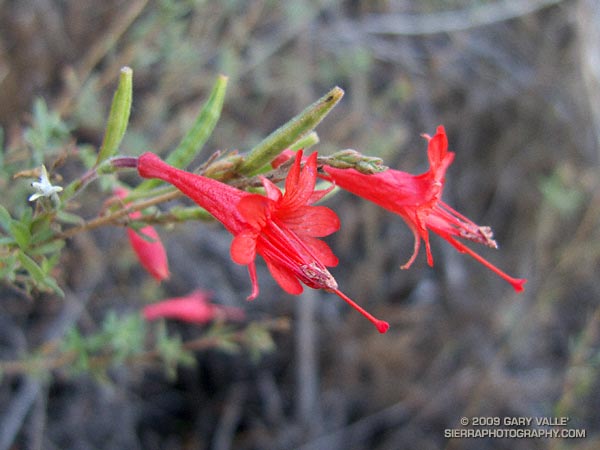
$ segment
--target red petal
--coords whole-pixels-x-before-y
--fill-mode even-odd
[[[131,246],[136,254],[141,265],[159,282],[170,277],[166,251],[160,239],[158,234],[154,228],[150,226],[145,226],[140,230],[139,234],[134,230],[130,228],[127,230]],[[148,238],[153,240],[151,241],[145,240]]]
[[[375,203],[393,212],[399,213],[398,208],[405,206],[414,206],[423,202],[425,187],[430,185],[429,178],[425,186],[418,176],[397,170],[389,169],[383,172],[371,175],[365,175],[353,169],[340,169],[324,166],[332,181],[341,188]]]
[[[113,192],[117,198],[122,199],[126,198],[129,193],[130,192],[126,189],[122,187],[118,186],[113,191]]]
[[[444,160],[446,156],[448,147],[448,142],[446,134],[443,126],[438,126],[436,133],[429,141],[428,148],[428,157],[432,171],[437,172],[437,171]]]
[[[267,214],[271,206],[271,200],[261,195],[253,194],[243,198],[238,202],[237,209],[243,218],[247,221],[249,225],[255,228],[260,228],[264,227],[268,219]]]
[[[408,269],[412,265],[418,254],[420,248],[420,244],[421,240],[419,235],[416,230],[412,227],[411,226],[412,233],[413,231],[414,241],[413,252],[411,256],[407,262],[401,266],[401,269]]]
[[[300,172],[300,166],[302,155],[302,151],[298,151],[295,162],[286,179],[285,187],[286,191],[280,205],[281,208],[288,208],[292,209],[301,205],[306,205],[313,194],[316,181],[316,162],[317,154],[313,153],[307,159],[304,167]]]
[[[248,301],[254,300],[258,295],[259,293],[259,287],[257,278],[255,262],[253,260],[248,266],[248,270],[252,285],[252,289],[251,293],[247,298]]]
[[[282,196],[280,189],[272,182],[266,178],[261,176],[261,180],[264,187],[268,198],[276,202],[280,200]]]
[[[169,299],[144,307],[142,311],[143,315],[146,320],[153,320],[161,318],[169,318],[198,323],[205,323],[213,319],[218,308],[208,302],[208,298],[206,294],[201,291],[196,291],[185,297],[178,297]]]
[[[294,156],[296,152],[292,150],[288,149],[286,149],[278,156],[271,162],[271,166],[275,169],[277,168],[286,162]]]
[[[130,243],[139,260],[141,265],[159,282],[170,277],[166,251],[155,229],[150,226],[146,226],[137,232],[129,227],[127,230]],[[119,199],[123,199],[128,195],[128,191],[124,188],[118,187],[114,189],[114,193]],[[129,214],[130,218],[135,220],[142,216],[141,211],[136,211]]]
[[[303,153],[302,149],[296,153],[296,157],[294,162],[292,166],[288,172],[286,179],[286,183],[285,185],[286,191],[290,191],[298,184],[298,180],[300,172],[300,167]]]
[[[340,222],[336,213],[328,207],[322,206],[305,206],[289,212],[289,213],[278,214],[278,218],[284,222],[291,230],[299,234],[317,237],[327,236],[340,229]]]
[[[318,261],[319,261],[324,265],[330,267],[337,266],[339,261],[327,243],[321,240],[308,236],[300,237],[304,243],[310,250]]]
[[[264,259],[271,274],[275,280],[285,292],[294,295],[298,295],[303,292],[303,288],[301,284],[295,275],[286,269],[280,268],[269,261],[270,260]]]
[[[165,300],[154,304],[148,305],[142,309],[142,315],[147,320],[155,320],[161,318],[167,318],[180,320],[195,323],[205,323],[215,319],[224,319],[236,321],[244,320],[245,314],[242,309],[234,307],[230,307],[209,303],[209,294],[201,290],[197,290],[184,297],[177,297]]]
[[[247,265],[254,261],[256,254],[256,245],[257,235],[255,231],[251,230],[247,230],[236,235],[232,241],[230,249],[230,254],[233,261],[242,265]]]
[[[329,188],[320,190],[316,190],[312,193],[310,198],[308,202],[309,205],[316,203],[335,188],[335,184],[332,184]]]
[[[300,189],[304,195],[310,194],[309,197],[313,194],[316,182],[317,168],[316,166],[317,154],[316,152],[310,155],[306,160],[305,164],[302,170],[298,181],[298,185]],[[299,151],[299,155],[301,158],[301,154]]]

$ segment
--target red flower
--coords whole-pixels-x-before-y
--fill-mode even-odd
[[[283,195],[278,187],[264,177],[262,180],[266,196],[246,192],[212,179],[177,169],[161,161],[156,155],[149,153],[142,154],[138,161],[138,173],[145,178],[157,178],[172,184],[219,220],[234,236],[231,248],[231,257],[236,263],[248,266],[253,288],[248,299],[254,299],[259,291],[255,266],[255,258],[257,253],[263,257],[271,274],[283,290],[291,294],[300,294],[303,290],[301,282],[310,287],[335,293],[366,317],[383,333],[390,327],[386,322],[376,319],[339,290],[337,283],[325,266],[336,266],[338,260],[326,243],[318,239],[334,232],[339,228],[339,219],[333,211],[323,206],[310,206],[324,195],[327,191],[314,191],[317,173],[316,168],[316,153],[307,159],[305,166],[301,169],[302,152],[299,153],[286,179],[286,191]]]
[[[139,260],[140,264],[159,282],[170,277],[166,252],[158,234],[153,227],[148,225],[143,227],[138,231],[127,227],[127,231],[130,243]],[[129,193],[123,188],[118,188],[114,191],[117,197],[122,199],[126,197]],[[137,211],[128,215],[133,220],[139,219],[142,215],[142,212]]]
[[[142,311],[143,317],[147,320],[155,320],[161,318],[169,318],[193,323],[202,324],[207,323],[215,319],[222,319],[239,321],[244,319],[244,313],[242,309],[214,304],[209,301],[209,294],[201,290],[197,290],[185,296],[172,298],[153,304],[144,307]]]
[[[434,265],[430,247],[428,230],[431,230],[445,239],[461,253],[467,253],[488,268],[510,283],[517,292],[522,291],[527,280],[512,278],[459,241],[455,237],[463,238],[495,248],[497,244],[492,238],[493,234],[490,228],[477,225],[453,209],[441,200],[446,170],[453,161],[454,153],[448,151],[448,141],[443,126],[439,126],[434,137],[423,135],[429,141],[428,152],[430,168],[427,172],[417,175],[391,169],[372,175],[365,175],[353,169],[338,169],[328,166],[324,167],[329,179],[344,189],[373,202],[401,216],[414,233],[414,251],[407,263],[402,266],[403,270],[410,267],[419,252],[421,238],[425,242],[428,265]]]

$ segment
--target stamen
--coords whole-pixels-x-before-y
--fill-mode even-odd
[[[486,241],[486,245],[495,249],[499,248],[496,242],[493,238],[493,232],[490,226],[479,226],[478,230],[480,234],[485,240]]]
[[[318,267],[318,265],[314,262],[307,265],[301,265],[300,269],[305,276],[316,284],[322,288],[329,290],[337,289],[338,285],[335,279],[327,269]]]
[[[455,210],[448,205],[441,201],[439,201],[435,206],[431,217],[435,218],[436,216],[442,219],[449,224],[457,228],[457,233],[460,237],[494,248],[498,248],[497,244],[493,238],[493,232],[489,226],[479,226],[466,217]]]
[[[282,265],[290,270],[305,284],[310,287],[318,289],[333,289],[337,288],[337,283],[333,277],[308,247],[296,233],[292,232],[284,225],[277,224],[274,220],[270,220],[268,225],[263,228],[259,237],[266,250],[270,253],[270,257],[279,261]]]

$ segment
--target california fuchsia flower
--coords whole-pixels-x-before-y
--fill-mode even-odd
[[[300,151],[286,179],[284,194],[270,181],[263,177],[262,181],[267,196],[246,192],[212,179],[177,169],[163,162],[156,155],[149,153],[142,154],[138,161],[138,173],[145,178],[157,178],[172,184],[219,220],[234,236],[230,253],[236,263],[248,266],[253,288],[248,299],[254,299],[259,291],[255,266],[255,258],[257,253],[263,257],[271,274],[284,291],[296,295],[302,292],[302,282],[309,287],[335,293],[367,318],[383,333],[390,327],[386,322],[376,319],[339,290],[337,283],[325,266],[336,266],[338,260],[326,243],[317,238],[329,235],[339,228],[339,219],[333,211],[323,206],[311,206],[327,192],[315,191],[316,171],[316,153],[308,158],[303,169],[301,169],[302,152]]]
[[[391,169],[371,175],[365,175],[353,169],[338,169],[328,166],[324,167],[329,179],[342,188],[377,204],[401,216],[414,233],[414,250],[412,256],[402,268],[406,269],[413,263],[419,251],[421,238],[425,242],[428,265],[434,265],[430,247],[428,230],[431,230],[445,239],[460,252],[468,254],[511,284],[517,292],[522,291],[527,280],[512,278],[459,241],[455,237],[463,238],[495,248],[498,244],[492,239],[493,234],[490,228],[479,226],[453,209],[441,200],[446,170],[453,161],[454,153],[448,151],[448,141],[443,126],[439,126],[434,137],[423,135],[429,141],[428,154],[430,169],[425,173],[417,175]]]
[[[236,321],[240,321],[244,319],[244,312],[241,308],[229,307],[216,304],[210,302],[210,295],[203,291],[197,290],[185,296],[167,299],[144,307],[142,311],[143,317],[147,320],[155,320],[161,318],[174,319],[192,323],[203,324],[211,321],[217,319]]]
[[[140,263],[153,278],[159,282],[170,277],[166,252],[158,234],[152,226],[148,225],[143,227],[138,231],[131,228],[126,228],[131,246],[136,254]],[[128,195],[127,191],[123,188],[117,188],[114,192],[116,196],[122,199]],[[138,210],[128,215],[133,220],[139,219],[142,215]]]

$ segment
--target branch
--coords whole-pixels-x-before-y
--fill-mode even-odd
[[[426,14],[377,14],[369,15],[361,24],[365,32],[375,34],[412,35],[425,35],[460,31],[492,24],[512,19],[526,15],[561,2],[563,0],[505,0],[470,8]]]

